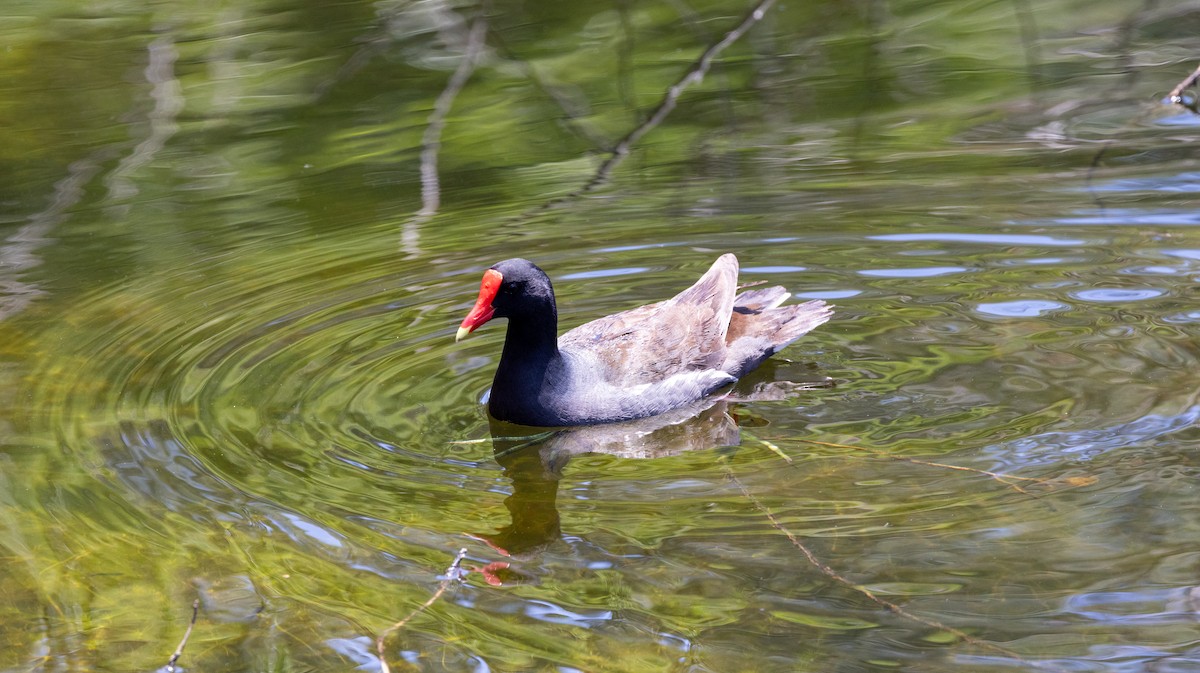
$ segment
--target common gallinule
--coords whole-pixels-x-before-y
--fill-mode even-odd
[[[769,357],[830,318],[833,309],[821,300],[780,307],[790,294],[781,286],[737,292],[738,262],[734,254],[725,254],[692,286],[668,300],[610,315],[587,323],[558,336],[555,297],[549,277],[532,262],[519,258],[502,261],[484,272],[479,297],[457,332],[457,341],[494,317],[509,318],[508,330],[488,402],[489,413],[499,420],[531,426],[574,426],[621,421],[654,415],[689,404],[735,381]]]

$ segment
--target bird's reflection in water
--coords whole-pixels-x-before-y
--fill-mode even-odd
[[[602,453],[628,458],[654,458],[675,455],[683,452],[739,444],[740,432],[727,399],[709,399],[661,415],[619,423],[551,430],[515,425],[492,419],[490,427],[496,459],[512,483],[512,494],[504,501],[512,522],[493,534],[476,536],[505,556],[520,558],[531,556],[560,538],[560,519],[556,504],[557,491],[563,469],[572,456],[589,453]]]
[[[490,425],[495,457],[512,483],[512,494],[504,501],[512,521],[495,533],[475,536],[503,555],[513,558],[529,558],[560,538],[561,532],[556,500],[559,482],[564,468],[573,455],[599,453],[638,459],[666,457],[689,451],[739,445],[740,441],[739,423],[744,425],[748,419],[736,410],[739,402],[784,400],[814,389],[831,387],[831,381],[814,370],[804,372],[786,371],[769,360],[757,374],[741,381],[728,395],[701,400],[691,405],[652,417],[618,423],[550,430],[510,424],[492,419]]]

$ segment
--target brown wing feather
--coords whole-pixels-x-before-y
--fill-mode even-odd
[[[604,379],[614,385],[627,386],[660,381],[675,374],[708,369],[718,369],[726,359],[726,335],[734,302],[739,262],[733,254],[727,254],[720,257],[696,283],[671,299],[607,316],[577,327],[559,337],[559,349],[588,351],[597,357],[606,371],[602,373]]]
[[[727,336],[727,358],[720,368],[738,379],[757,366],[764,360],[816,327],[829,320],[832,314],[832,307],[820,300],[785,306],[779,305],[790,295],[783,287],[741,293],[736,299]]]

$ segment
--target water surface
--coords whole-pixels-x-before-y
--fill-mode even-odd
[[[1195,116],[1158,101],[1194,67],[1196,8],[1059,0],[1041,3],[872,2],[840,9],[811,1],[771,7],[601,182],[593,181],[610,148],[648,118],[666,90],[749,9],[733,2],[486,5],[483,44],[469,42],[478,6],[419,2],[257,3],[227,6],[17,3],[3,10],[0,120],[0,543],[9,561],[0,573],[0,666],[5,670],[157,670],[167,663],[199,598],[199,620],[179,664],[192,671],[379,670],[374,637],[430,599],[460,547],[466,574],[387,641],[393,671],[1200,671],[1195,635],[1200,539],[1196,283],[1200,279]],[[745,282],[767,281],[837,305],[835,318],[737,386],[734,397],[645,423],[513,440],[479,406],[499,356],[503,325],[490,324],[459,345],[452,338],[489,264],[517,254],[537,261],[555,281],[563,328],[676,293],[727,250],[740,256]],[[447,109],[438,149],[439,209],[422,217],[421,154],[436,101],[472,49],[477,65]]]

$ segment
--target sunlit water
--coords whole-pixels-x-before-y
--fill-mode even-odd
[[[86,141],[53,146],[33,169],[6,155],[20,181],[7,188],[0,330],[0,540],[9,561],[0,573],[0,665],[6,670],[154,670],[168,663],[198,597],[200,617],[179,664],[192,671],[378,670],[375,636],[425,603],[461,547],[466,575],[387,640],[392,670],[521,671],[1200,670],[1196,639],[1200,553],[1196,284],[1200,276],[1194,117],[1153,103],[1187,68],[1107,101],[1093,98],[1079,45],[1061,51],[1067,84],[1034,97],[1005,89],[944,107],[790,113],[788,92],[837,84],[765,68],[751,105],[728,79],[676,114],[695,123],[658,128],[600,190],[558,201],[585,181],[598,162],[502,136],[525,91],[506,94],[502,67],[481,72],[478,99],[464,93],[465,114],[503,121],[485,133],[452,118],[442,161],[442,213],[414,220],[421,125],[453,65],[432,64],[399,131],[396,100],[331,65],[292,88],[324,96],[258,100],[261,74],[236,57],[163,29],[131,45],[109,45],[147,77],[123,116],[84,106],[63,112],[94,122]],[[837,305],[835,318],[737,386],[732,397],[644,423],[514,439],[479,406],[499,356],[504,324],[489,324],[459,345],[452,339],[488,265],[516,254],[535,260],[554,280],[564,327],[674,294],[726,250],[738,253],[745,282],[767,281]],[[937,86],[925,57],[895,55],[898,77]],[[668,73],[645,88],[646,105],[691,61],[650,52]],[[561,108],[521,112],[535,133],[561,133]],[[620,25],[606,6],[573,39]],[[48,82],[40,94],[54,102],[90,86]],[[637,118],[618,114],[598,124],[615,136]],[[401,50],[363,57],[378,76],[379,60],[416,58]],[[238,15],[260,38],[275,41],[265,20]],[[853,29],[829,48],[833,59],[859,38]],[[189,69],[197,51],[210,59],[204,78]],[[333,24],[350,36],[374,24],[365,21]],[[94,29],[58,26],[69,42]],[[894,16],[902,33],[924,24]],[[396,43],[424,45],[418,29]]]

